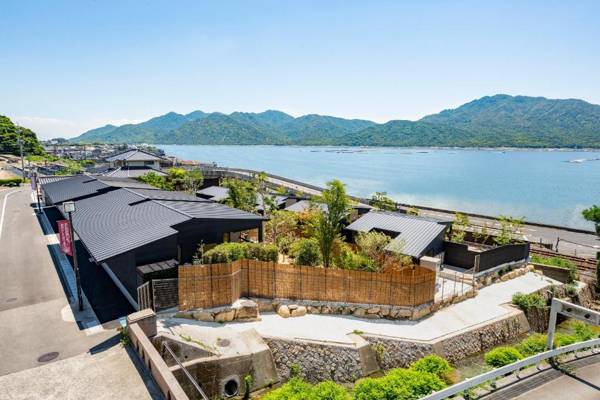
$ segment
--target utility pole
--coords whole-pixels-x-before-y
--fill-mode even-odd
[[[24,165],[23,146],[23,132],[22,128],[18,127],[16,129],[18,130],[19,136],[18,141],[20,148],[20,153],[22,172],[22,176],[24,180],[26,177]]]

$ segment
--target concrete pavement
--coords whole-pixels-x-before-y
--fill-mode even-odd
[[[116,323],[102,325],[92,323],[95,317],[89,306],[83,314],[78,312],[76,303],[70,304],[68,294],[69,278],[61,282],[59,260],[55,263],[51,255],[52,241],[45,236],[32,204],[31,191],[28,187],[0,190],[0,376],[8,375],[2,382],[15,382],[18,395],[29,387],[29,397],[15,397],[15,391],[6,392],[8,385],[0,384],[0,398],[47,398],[46,392],[35,393],[36,386],[31,377],[46,370],[36,368],[63,361],[64,371],[73,371],[73,377],[60,375],[46,382],[48,393],[67,393],[68,397],[56,395],[56,398],[109,398],[120,396],[118,391],[103,381],[90,376],[87,382],[72,383],[69,388],[62,388],[70,378],[77,382],[77,372],[81,372],[75,356],[96,355],[120,347]],[[131,369],[131,359],[122,356],[114,358],[110,368],[120,369],[135,387],[140,375],[135,368]],[[84,389],[95,383],[94,395],[77,391],[78,387]],[[15,373],[21,372],[30,378],[18,383]],[[138,383],[137,390],[148,392],[145,384],[142,388]],[[54,353],[45,361],[39,358],[49,353]],[[149,398],[145,397],[129,397],[125,398]]]

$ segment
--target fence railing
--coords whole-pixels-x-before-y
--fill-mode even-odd
[[[426,268],[418,267],[383,273],[311,267],[250,260],[239,260],[231,263],[204,265],[185,265],[179,267],[179,305],[182,310],[194,308],[208,308],[230,304],[243,296],[270,298],[279,298],[334,302],[404,306],[415,306],[431,302],[434,298],[436,278],[436,273]]]
[[[457,394],[481,384],[508,374],[522,369],[526,367],[536,365],[543,361],[562,354],[579,350],[584,349],[592,348],[600,345],[600,339],[593,339],[588,341],[573,344],[544,352],[521,360],[516,362],[493,370],[458,383],[443,390],[431,394],[420,399],[423,400],[441,400]]]

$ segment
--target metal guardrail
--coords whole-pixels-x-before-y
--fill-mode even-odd
[[[163,346],[169,353],[173,358],[179,366],[189,380],[201,396],[203,400],[209,400],[209,399],[203,390],[200,386],[185,367],[183,365],[175,354],[166,342],[163,342]]]
[[[501,367],[458,383],[443,390],[431,394],[420,399],[423,400],[441,400],[453,395],[458,394],[483,383],[503,376],[529,366],[536,365],[545,360],[562,354],[579,350],[600,346],[600,339],[593,339],[588,341],[577,343],[551,350],[523,359],[512,364]]]

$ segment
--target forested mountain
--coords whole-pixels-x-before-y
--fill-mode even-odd
[[[418,121],[395,120],[382,124],[364,120],[352,120],[311,114],[295,118],[280,111],[270,110],[260,113],[235,112],[231,114],[195,112],[185,115],[170,113],[139,124],[124,125],[120,127],[107,126],[89,131],[72,140],[78,142],[91,142],[95,141],[123,143],[206,144],[276,144],[315,145],[382,146],[529,147],[600,147],[600,106],[574,99],[554,100],[538,97],[497,95],[480,98],[456,108],[425,117]]]
[[[19,137],[23,137],[23,148],[24,154],[31,155],[40,155],[44,154],[44,149],[38,141],[36,134],[32,131],[26,128],[21,127],[19,132],[17,128],[18,128],[8,117],[0,115],[0,154],[7,154],[20,155],[20,146],[18,142]]]

